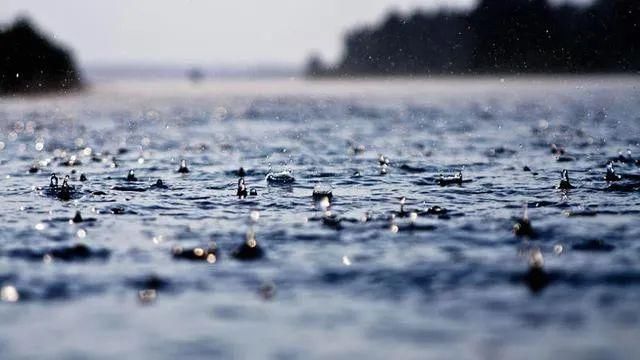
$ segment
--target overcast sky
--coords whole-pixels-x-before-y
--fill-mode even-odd
[[[19,14],[27,14],[42,28],[73,49],[82,65],[123,64],[132,63],[149,64],[247,65],[256,64],[301,64],[311,52],[316,51],[332,62],[338,57],[342,48],[342,34],[355,25],[379,21],[389,9],[408,11],[416,8],[457,7],[471,7],[476,0],[161,0],[0,0],[0,23],[6,23]]]

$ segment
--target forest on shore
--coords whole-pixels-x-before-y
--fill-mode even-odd
[[[0,96],[5,95],[62,92],[68,92],[82,87],[80,72],[70,51],[54,42],[36,28],[28,18],[20,18],[5,28],[0,28]]]
[[[459,74],[580,73],[636,73],[640,71],[640,0],[597,0],[585,7],[571,4],[553,5],[546,0],[481,0],[475,8],[467,12],[444,10],[437,12],[418,11],[405,16],[392,12],[378,25],[354,29],[345,36],[343,57],[334,65],[326,65],[318,55],[310,56],[305,72],[310,76],[341,76]]]

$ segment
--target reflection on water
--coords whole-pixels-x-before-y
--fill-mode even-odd
[[[188,356],[250,358],[388,358],[470,358],[559,357],[634,358],[638,356],[640,268],[639,187],[640,84],[635,78],[463,79],[420,80],[204,82],[197,85],[159,82],[101,84],[86,93],[63,98],[0,99],[1,222],[0,227],[0,343],[6,356],[170,358]]]

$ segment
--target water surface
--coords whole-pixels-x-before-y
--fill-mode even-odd
[[[333,81],[270,80],[205,82],[197,85],[175,82],[121,82],[98,84],[86,93],[63,97],[0,99],[0,211],[0,279],[4,301],[0,303],[0,347],[5,358],[256,358],[295,359],[322,358],[493,359],[508,358],[630,359],[638,357],[640,282],[640,194],[633,184],[613,191],[604,179],[606,162],[620,154],[640,157],[640,82],[635,78],[590,78],[468,79]],[[266,256],[254,261],[240,261],[231,256],[251,228]],[[219,248],[215,263],[174,258],[173,248],[207,247],[213,241]],[[46,194],[52,172],[61,178],[68,174],[75,191],[68,202]],[[332,187],[331,214],[342,221],[322,221],[323,211],[311,198],[315,185]],[[539,250],[544,258],[545,283],[536,287],[528,277],[530,253]],[[525,203],[537,237],[518,237],[511,231]],[[286,186],[271,186],[264,179],[269,170],[292,169],[296,182]],[[240,200],[235,195],[239,167],[246,169],[246,184],[259,193]],[[460,170],[469,181],[461,185],[439,186],[438,176],[452,176]],[[613,164],[618,174],[638,175],[640,167],[630,161]],[[568,169],[574,190],[556,191],[561,169]],[[560,162],[551,151],[551,143],[567,150]],[[446,215],[430,215],[425,210],[436,205],[447,209]],[[186,159],[190,173],[176,173],[181,159]],[[134,169],[138,182],[126,182],[128,169]],[[70,223],[77,210],[88,222]],[[406,197],[404,218],[399,214],[401,197]],[[161,178],[168,189],[149,187]],[[253,210],[260,216],[255,225],[249,218]],[[380,154],[390,161],[382,172]]]

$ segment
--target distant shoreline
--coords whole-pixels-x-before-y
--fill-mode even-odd
[[[190,98],[213,95],[223,98],[242,98],[254,96],[282,96],[296,98],[321,95],[331,98],[341,98],[345,97],[390,99],[399,96],[407,98],[413,97],[456,97],[462,94],[473,96],[489,91],[498,94],[523,95],[537,93],[541,96],[554,96],[576,91],[584,91],[587,95],[591,90],[598,91],[605,89],[629,89],[640,92],[640,74],[571,74],[562,76],[545,74],[541,75],[526,74],[519,76],[484,75],[480,76],[435,76],[425,77],[415,76],[337,77],[310,78],[303,76],[271,78],[209,78],[197,83],[190,82],[187,78],[121,79],[106,81],[95,81],[87,84],[82,90],[63,94],[55,92],[50,93],[18,94],[7,96],[0,96],[0,103],[16,101],[47,101],[64,97],[76,102],[86,97],[112,95],[128,99],[136,97],[153,99]]]
[[[479,77],[379,77],[339,79],[333,78],[310,79],[303,77],[260,79],[240,78],[207,79],[195,84],[186,79],[122,80],[92,83],[85,91],[75,96],[71,96],[70,100],[88,97],[115,96],[124,100],[137,99],[151,99],[162,102],[177,98],[192,99],[210,96],[216,96],[220,101],[256,97],[284,97],[294,99],[300,99],[317,96],[328,98],[379,99],[383,102],[395,99],[406,99],[443,98],[457,99],[461,96],[475,97],[487,92],[518,96],[527,96],[531,95],[544,97],[561,95],[578,91],[587,95],[594,91],[605,91],[623,89],[640,92],[640,76],[601,75],[599,76],[534,76],[512,77],[487,76]]]
[[[301,71],[292,71],[280,74],[271,73],[258,75],[239,71],[234,73],[230,72],[222,75],[208,75],[201,82],[253,81],[308,80],[312,82],[319,81],[346,81],[395,79],[400,80],[435,80],[460,79],[464,80],[471,79],[533,79],[560,78],[640,78],[640,72],[590,72],[578,73],[570,72],[548,73],[475,73],[453,74],[373,74],[367,75],[351,74],[311,76]],[[95,83],[116,82],[150,82],[179,81],[190,82],[180,67],[175,69],[157,74],[150,72],[139,74],[128,72],[119,73],[115,72],[107,74],[103,73],[96,74],[89,68],[81,68],[88,80],[88,86]]]
[[[306,73],[313,77],[353,75],[371,76],[433,74],[498,74],[631,73],[640,73],[640,47],[632,39],[640,38],[640,28],[637,23],[640,6],[638,2],[623,0],[595,0],[588,4],[554,4],[549,0],[480,0],[473,9],[466,11],[441,10],[436,12],[417,10],[407,15],[392,11],[380,23],[359,26],[348,31],[344,38],[344,52],[336,63],[328,64],[317,54],[312,54],[307,61]]]
[[[416,79],[420,80],[435,79],[498,79],[502,78],[507,79],[527,79],[525,78],[538,79],[555,77],[568,78],[613,78],[618,77],[622,78],[631,77],[638,77],[640,80],[640,71],[632,72],[583,72],[579,73],[571,72],[548,73],[542,72],[512,73],[508,72],[502,73],[468,73],[446,74],[370,74],[366,75],[354,74],[314,75],[304,74],[304,77],[309,80],[315,81],[327,79],[338,80],[378,79]]]
[[[26,95],[55,93],[62,94],[82,90],[84,83],[78,70],[75,61],[71,52],[41,31],[27,18],[18,18],[10,25],[5,28],[0,28],[0,81],[0,96]]]

